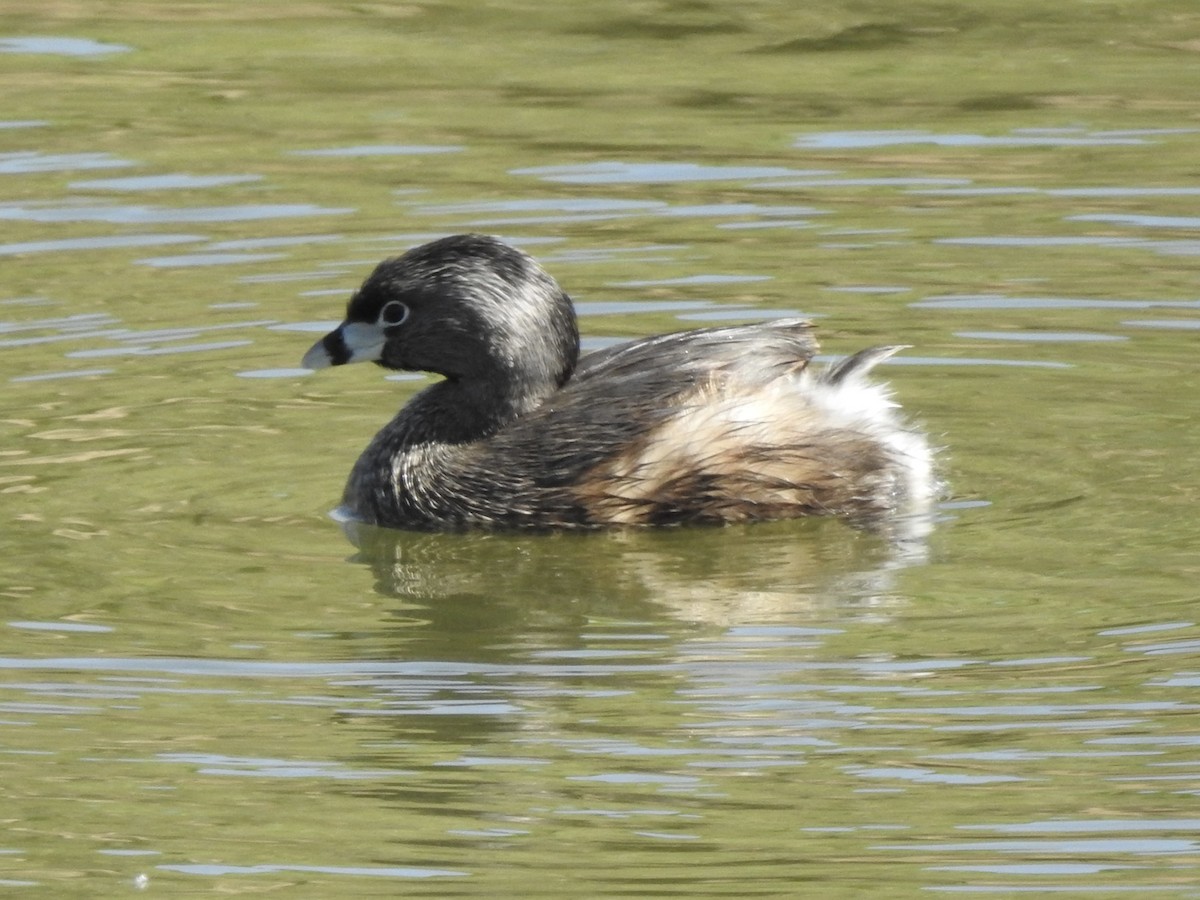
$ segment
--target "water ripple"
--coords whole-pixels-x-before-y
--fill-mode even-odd
[[[604,161],[591,163],[512,169],[510,174],[535,176],[547,181],[580,184],[656,184],[709,181],[738,181],[795,176],[801,177],[836,174],[827,170],[795,170],[781,167],[711,166],[680,162],[646,162],[640,163]]]
[[[957,294],[936,296],[908,304],[913,308],[958,309],[1143,309],[1161,308],[1200,309],[1200,300],[1178,301],[1174,300],[1134,299],[1114,300],[1110,299],[1048,297],[1017,297],[995,294]]]
[[[215,877],[238,875],[280,874],[289,872],[346,876],[404,878],[465,877],[471,873],[455,870],[413,867],[359,867],[271,864],[246,866],[207,863],[203,864],[177,864],[156,866],[160,870],[185,874]]]
[[[0,244],[0,255],[14,255],[39,252],[58,252],[76,250],[98,250],[171,245],[185,243],[194,243],[206,240],[203,236],[184,234],[126,234],[25,242],[18,243]]]
[[[1128,340],[1127,336],[1084,332],[1016,332],[994,331],[963,331],[955,332],[956,336],[970,339],[1041,343],[1057,343],[1118,342]]]
[[[203,267],[242,264],[271,261],[283,258],[283,254],[198,253],[192,254],[145,258],[137,260],[137,264],[158,268],[172,268]]]
[[[72,182],[69,187],[74,190],[148,191],[163,190],[185,190],[198,189],[261,181],[263,176],[246,174],[242,175],[194,175],[179,173],[104,179],[85,180]]]
[[[383,144],[294,150],[288,151],[290,155],[309,157],[356,157],[441,154],[462,152],[465,148],[458,145],[400,145]]]
[[[1067,217],[1067,221],[1098,222],[1133,225],[1156,228],[1185,228],[1192,229],[1200,227],[1200,217],[1188,216],[1165,216],[1122,214],[1085,214]]]
[[[99,57],[128,52],[134,48],[123,44],[105,43],[86,38],[78,38],[58,36],[21,36],[0,38],[0,53],[18,54],[57,55],[76,57]]]
[[[324,207],[312,204],[252,204],[228,206],[200,207],[109,206],[105,205],[74,206],[47,203],[43,204],[0,204],[0,220],[40,222],[103,222],[117,224],[179,224],[236,222],[263,219],[349,214],[357,210],[347,207]]]
[[[105,153],[94,152],[70,154],[44,154],[32,151],[0,153],[0,174],[29,174],[87,169],[123,168],[135,165],[134,163]]]
[[[792,146],[805,150],[856,149],[873,149],[905,145],[930,145],[946,147],[1041,147],[1138,145],[1148,143],[1144,135],[1125,132],[1087,132],[1081,129],[1065,129],[1059,130],[1015,130],[1007,135],[985,135],[969,133],[936,133],[918,130],[839,131],[799,135]]]

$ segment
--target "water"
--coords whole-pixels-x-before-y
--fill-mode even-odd
[[[726,896],[915,897],[936,894],[1200,897],[1200,790],[1196,338],[1199,325],[1194,165],[1200,142],[1177,10],[1164,1],[1140,9],[1135,43],[1124,20],[1020,7],[956,11],[913,4],[898,25],[883,6],[517,5],[364,8],[144,4],[89,20],[21,10],[0,38],[6,105],[0,127],[0,812],[0,885],[15,895],[70,897],[285,892],[290,896]],[[329,515],[351,463],[373,431],[426,378],[356,368],[308,374],[297,360],[377,260],[426,239],[467,228],[498,232],[542,259],[578,301],[587,347],[689,325],[803,314],[819,322],[827,360],[877,342],[914,346],[881,369],[942,450],[947,492],[932,534],[897,544],[829,521],[592,536],[346,534]]]

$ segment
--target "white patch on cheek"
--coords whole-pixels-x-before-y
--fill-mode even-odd
[[[386,339],[382,330],[374,323],[348,322],[341,326],[343,341],[350,354],[349,362],[376,361],[381,358]]]

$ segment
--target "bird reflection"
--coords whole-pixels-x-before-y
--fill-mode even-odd
[[[421,618],[472,628],[577,622],[593,618],[672,619],[675,623],[719,626],[790,621],[797,616],[883,612],[897,600],[896,573],[926,560],[928,520],[905,523],[902,537],[858,530],[831,520],[808,520],[740,526],[547,534],[505,533],[428,534],[397,531],[349,521],[341,524],[358,550],[354,560],[372,568],[378,593],[404,601],[404,608]]]

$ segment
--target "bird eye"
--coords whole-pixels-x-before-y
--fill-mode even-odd
[[[379,318],[379,322],[386,326],[394,326],[403,323],[407,318],[409,314],[409,309],[407,305],[399,301],[390,301],[382,308]]]

